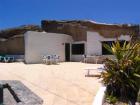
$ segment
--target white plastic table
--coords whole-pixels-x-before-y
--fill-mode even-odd
[[[104,69],[105,68],[100,67],[102,68],[96,68],[90,67],[83,69],[87,71],[85,75],[85,77],[96,76],[100,76],[100,73],[102,73]],[[94,74],[90,74],[91,69],[92,70],[95,70],[99,73]]]

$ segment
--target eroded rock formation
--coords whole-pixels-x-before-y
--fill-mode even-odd
[[[139,35],[139,25],[135,25],[121,24],[109,24],[99,23],[92,21],[87,20],[87,21],[76,20],[70,21],[63,21],[47,20],[43,20],[42,23],[42,29],[46,31],[46,32],[50,32],[61,33],[68,34],[72,36],[73,36],[74,40],[78,41],[85,40],[86,40],[86,32],[88,31],[92,31],[97,32],[104,37],[110,38],[113,37],[117,37],[121,35],[131,35],[135,36]]]
[[[26,26],[22,26],[14,28],[3,30],[0,31],[0,54],[24,54],[24,33],[28,31],[42,31],[42,30],[39,26],[33,25],[24,25]]]

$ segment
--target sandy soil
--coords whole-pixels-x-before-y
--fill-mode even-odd
[[[66,63],[61,63],[58,65],[54,65],[34,64],[14,63],[0,63],[0,80],[19,80],[23,83],[30,89],[44,100],[44,104],[42,105],[91,105],[94,98],[101,84],[99,79],[96,77],[85,77],[85,72],[84,68],[91,67],[92,67],[96,68],[100,66],[99,64],[87,64],[75,62],[64,62]],[[93,73],[97,72],[96,69]]]

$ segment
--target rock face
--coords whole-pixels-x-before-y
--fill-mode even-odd
[[[25,32],[30,31],[42,31],[42,30],[39,26],[33,25],[25,25],[27,26],[22,26],[15,28],[14,28],[3,30],[0,31],[0,54],[24,54],[24,36],[23,36]]]
[[[81,21],[55,21],[43,20],[42,23],[42,29],[46,31],[47,32],[61,33],[71,35],[75,41],[86,41],[86,35],[87,27],[81,25],[80,22]]]
[[[86,32],[88,31],[92,31],[97,32],[104,37],[111,38],[111,37],[115,37],[119,36],[123,34],[124,35],[135,35],[133,36],[139,35],[139,25],[135,25],[119,24],[109,24],[99,23],[92,21],[87,21],[89,20],[85,21],[78,20],[68,21],[63,21],[47,20],[42,20],[42,29],[46,31],[47,32],[63,33],[66,34],[73,36],[73,37],[75,41],[79,41],[83,40],[86,41]]]
[[[7,29],[5,30],[1,30],[0,33],[0,38],[6,38],[7,39],[11,37],[19,35],[23,35],[25,32],[30,31],[42,31],[42,30],[39,26],[35,25],[24,25],[19,27]]]
[[[4,41],[0,41],[0,54],[22,54],[20,55],[24,54],[24,38],[22,34],[21,36],[19,35],[17,36],[11,37]]]

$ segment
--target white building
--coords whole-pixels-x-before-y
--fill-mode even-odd
[[[60,57],[60,61],[80,61],[83,59],[83,55],[87,55],[91,56],[98,55],[104,55],[102,43],[105,42],[115,41],[116,40],[115,36],[114,38],[106,38],[102,36],[97,32],[89,31],[87,31],[86,40],[87,41],[80,40],[82,41],[74,41],[73,37],[69,35],[56,33],[37,32],[32,31],[28,31],[24,36],[25,42],[25,62],[28,63],[42,63],[42,56],[45,55],[53,54],[54,55],[59,55]],[[131,39],[129,35],[121,35],[117,38],[121,41],[125,41],[124,40],[128,41]]]

